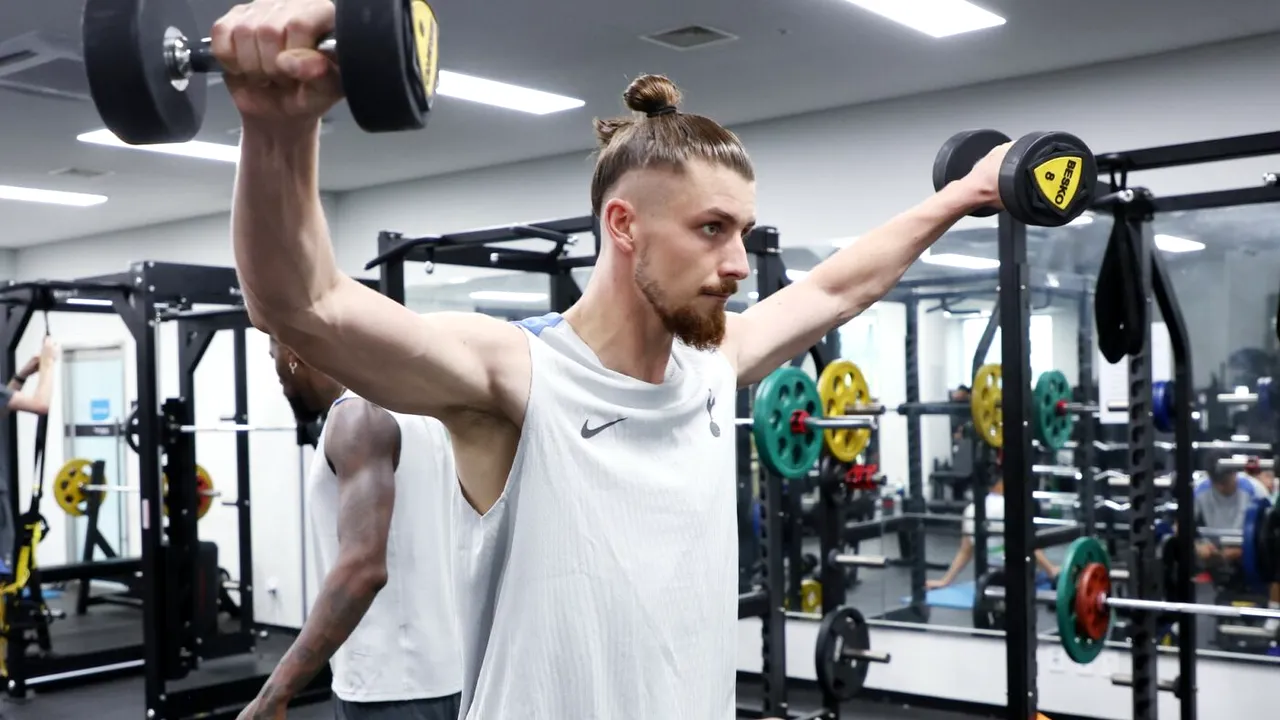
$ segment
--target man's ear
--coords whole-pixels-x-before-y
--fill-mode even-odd
[[[634,206],[628,201],[617,198],[613,198],[608,201],[602,210],[601,224],[602,230],[622,252],[630,254],[635,249],[633,230],[636,214]]]

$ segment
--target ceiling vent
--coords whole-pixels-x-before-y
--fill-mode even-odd
[[[57,177],[64,177],[82,180],[91,180],[114,174],[109,171],[102,171],[80,168],[70,167],[72,168],[64,168],[51,171],[49,175]]]
[[[705,26],[695,25],[688,26],[642,36],[641,39],[673,49],[683,51],[703,48],[736,40],[737,36]]]
[[[88,86],[83,65],[75,49],[64,43],[50,40],[37,33],[30,33],[0,42],[0,88],[24,94],[79,100],[89,99]]]

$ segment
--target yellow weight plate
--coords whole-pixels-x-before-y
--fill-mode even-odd
[[[76,458],[67,461],[59,470],[54,480],[53,489],[56,501],[61,508],[69,515],[76,517],[85,515],[87,511],[87,497],[83,486],[91,483],[91,471],[92,461],[82,458]]]
[[[809,578],[802,581],[801,586],[801,612],[815,614],[822,612],[822,587],[820,582],[815,579]]]
[[[1003,442],[1002,391],[1002,369],[1000,364],[987,364],[980,367],[974,378],[971,399],[971,413],[975,428],[983,440],[989,445],[996,448],[1002,448]]]
[[[847,407],[871,404],[872,400],[865,377],[856,364],[846,360],[838,360],[826,365],[818,380],[819,393],[822,400],[824,417],[838,417],[844,415]],[[870,442],[871,432],[869,428],[852,429],[824,429],[824,443],[830,455],[843,462],[853,462]]]
[[[412,0],[411,7],[415,54],[428,108],[433,105],[438,85],[438,34],[439,28],[432,7],[423,0]]]
[[[203,467],[197,464],[196,472],[198,500],[197,505],[197,520],[202,519],[212,507],[214,484],[210,475]],[[168,481],[167,474],[162,475],[163,495],[167,500],[167,493]],[[162,506],[163,515],[168,516],[167,501]]]

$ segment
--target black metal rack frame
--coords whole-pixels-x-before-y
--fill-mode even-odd
[[[378,255],[364,266],[366,270],[379,269],[378,288],[383,294],[402,304],[406,302],[405,267],[406,262],[428,263],[428,272],[437,263],[547,274],[551,291],[550,308],[562,313],[581,297],[581,291],[571,274],[573,269],[593,266],[600,251],[600,227],[594,215],[572,218],[498,227],[445,235],[408,238],[400,232],[383,231],[378,234]],[[784,530],[798,516],[786,512],[790,493],[780,477],[761,471],[760,499],[763,518],[761,555],[764,562],[764,588],[740,589],[739,618],[758,617],[762,619],[762,661],[763,711],[767,714],[786,714],[785,611],[786,588],[771,579],[785,577],[784,554],[790,549],[798,595],[799,542],[794,549],[783,546]],[[747,252],[755,258],[759,299],[763,299],[787,284],[776,228],[758,226],[745,240]],[[752,494],[750,428],[737,427],[739,518],[745,518],[748,538]],[[569,258],[566,249],[575,243],[575,235],[591,232],[595,239],[595,253]],[[749,417],[754,387],[738,391],[736,416]],[[529,240],[543,240],[552,244],[545,250],[515,249],[502,244]],[[834,355],[826,345],[811,350],[820,372]],[[783,512],[771,511],[771,503],[782,503]]]
[[[15,349],[36,311],[117,314],[135,339],[136,417],[118,432],[137,438],[142,539],[140,558],[127,560],[139,567],[143,620],[142,645],[113,651],[114,656],[56,656],[40,659],[15,656],[15,643],[8,644],[9,694],[21,697],[33,679],[61,672],[89,676],[113,663],[143,661],[147,715],[155,720],[184,718],[245,705],[257,692],[266,676],[213,682],[192,672],[205,660],[252,652],[255,646],[253,607],[248,436],[238,432],[236,478],[240,573],[240,623],[235,632],[199,636],[191,612],[198,603],[194,578],[198,543],[194,437],[177,429],[192,422],[194,373],[216,331],[233,331],[236,422],[248,424],[248,395],[244,332],[250,325],[243,309],[234,268],[140,261],[123,273],[75,280],[14,283],[0,289],[4,312],[5,351],[0,357],[0,374],[14,372]],[[161,405],[158,386],[158,327],[167,320],[178,320],[181,395]],[[0,414],[10,467],[17,468],[18,448],[17,424],[9,414]],[[20,502],[16,472],[9,477],[12,508],[16,513]],[[222,311],[191,311],[197,305],[222,306]],[[43,577],[46,582],[57,575],[57,567]],[[165,492],[163,477],[175,478]]]
[[[972,361],[971,377],[977,373],[988,353],[996,331],[1008,320],[1000,270],[904,280],[883,299],[905,305],[906,403],[908,450],[908,495],[903,506],[904,516],[877,523],[863,523],[849,529],[850,535],[861,539],[894,531],[904,535],[910,550],[912,597],[910,605],[887,614],[885,618],[911,622],[928,622],[925,584],[928,570],[932,569],[924,552],[928,505],[924,492],[924,467],[920,419],[926,415],[970,415],[967,406],[958,410],[954,403],[921,401],[919,383],[919,310],[925,301],[943,301],[961,296],[968,298],[995,297],[995,303]],[[1075,400],[1083,404],[1097,401],[1093,378],[1093,348],[1092,287],[1088,278],[1067,273],[1027,270],[1025,290],[1027,317],[1022,324],[1029,326],[1032,296],[1067,299],[1076,303],[1079,315],[1077,338],[1078,377],[1075,387]],[[988,572],[985,502],[991,448],[979,438],[973,437],[973,471],[970,486],[975,513],[974,564],[975,578]],[[1094,526],[1095,510],[1094,456],[1095,418],[1085,417],[1078,422],[1075,462],[1081,473],[1077,484],[1082,524],[1088,533]],[[1006,496],[1012,484],[1009,480],[1020,475],[1006,475]],[[1009,375],[1003,375],[1003,385],[1008,393]],[[1029,366],[1024,372],[1026,383],[1030,382]],[[1109,497],[1109,490],[1104,482],[1103,497]]]

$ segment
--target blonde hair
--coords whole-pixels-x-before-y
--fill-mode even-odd
[[[680,91],[665,75],[644,75],[633,81],[623,94],[625,105],[636,114],[632,116],[594,121],[599,150],[591,187],[592,212],[598,216],[601,212],[605,194],[625,174],[631,170],[659,166],[680,170],[690,160],[699,159],[734,170],[747,180],[754,180],[754,169],[747,153],[736,135],[711,119],[699,115],[679,113]]]

